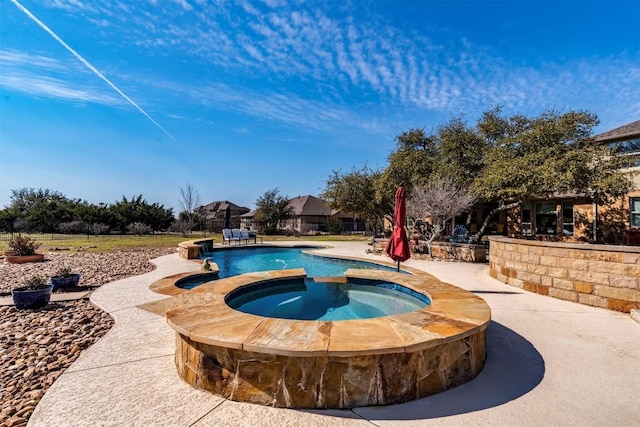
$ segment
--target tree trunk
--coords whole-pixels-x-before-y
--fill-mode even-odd
[[[486,218],[478,232],[472,237],[473,243],[479,243],[486,231],[490,222],[499,212],[504,211],[515,208],[521,205],[523,201],[518,201],[506,205],[501,201],[501,205],[491,211]]]
[[[470,230],[470,228],[472,217],[472,211],[469,211],[467,214],[465,224],[467,228],[467,230]]]

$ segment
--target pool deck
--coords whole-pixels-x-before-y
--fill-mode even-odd
[[[399,405],[357,408],[350,410],[291,410],[234,402],[191,387],[178,378],[174,362],[175,334],[163,317],[137,307],[169,297],[148,290],[149,285],[164,277],[179,273],[199,271],[199,264],[182,259],[175,254],[155,259],[158,269],[153,272],[104,285],[93,293],[91,300],[116,318],[116,324],[109,333],[89,349],[56,381],[43,398],[30,419],[29,426],[293,426],[576,426],[640,426],[640,325],[627,314],[577,304],[539,295],[506,285],[490,277],[487,265],[409,259],[404,265],[424,271],[482,297],[492,309],[492,321],[487,330],[487,360],[484,370],[472,381],[442,393]],[[368,246],[362,242],[331,242],[332,248],[323,251],[331,254],[389,261],[383,257],[364,253]]]

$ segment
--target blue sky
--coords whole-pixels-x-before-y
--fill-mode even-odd
[[[640,119],[640,1],[351,1],[328,1],[82,0],[0,0],[0,207],[9,203],[11,189],[26,187],[47,188],[94,203],[110,203],[141,194],[146,200],[179,210],[180,190],[190,184],[199,192],[202,203],[224,199],[251,208],[262,193],[277,187],[283,196],[318,195],[333,170],[347,171],[365,164],[375,169],[384,167],[399,133],[414,127],[430,130],[459,114],[472,125],[481,112],[500,104],[506,113],[533,116],[547,110],[590,110],[602,120],[597,133]]]

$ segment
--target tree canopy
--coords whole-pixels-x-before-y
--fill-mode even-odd
[[[266,191],[263,195],[258,198],[256,202],[256,210],[254,220],[264,225],[265,229],[264,231],[268,234],[273,233],[278,229],[278,224],[292,217],[292,209],[289,205],[289,198],[280,195],[278,188]]]
[[[118,230],[122,233],[126,233],[129,225],[135,222],[145,224],[155,231],[165,230],[173,223],[174,219],[172,209],[167,209],[157,203],[149,204],[143,199],[142,195],[133,197],[129,201],[125,196],[118,202],[108,205],[95,205],[79,199],[71,200],[61,193],[53,190],[46,189],[21,188],[12,191],[9,205],[0,211],[0,225],[4,230],[11,231],[23,224],[28,227],[28,231],[43,232],[59,232],[62,225],[74,222],[84,224],[82,231],[89,231],[89,225],[99,223],[111,229]]]
[[[392,216],[393,208],[393,200],[395,189],[389,195],[379,190],[382,179],[382,174],[371,169],[365,165],[358,169],[354,168],[349,172],[334,171],[327,181],[321,196],[333,209],[340,209],[347,213],[353,214],[360,218],[365,220],[375,228],[381,223],[384,216]]]
[[[618,156],[614,150],[595,142],[592,136],[593,128],[599,123],[596,115],[585,111],[570,111],[563,114],[556,111],[546,111],[535,117],[527,117],[522,115],[504,116],[500,107],[495,107],[483,113],[474,126],[470,126],[460,117],[455,117],[429,132],[415,127],[396,136],[396,149],[389,154],[387,167],[381,172],[374,172],[365,167],[346,173],[333,172],[327,181],[323,195],[332,206],[356,213],[369,220],[389,214],[390,201],[398,185],[404,185],[410,198],[414,190],[432,184],[440,179],[450,180],[459,188],[468,188],[479,204],[492,202],[499,206],[488,214],[475,239],[481,238],[488,224],[498,212],[516,207],[525,200],[550,198],[565,194],[581,194],[601,203],[627,193],[632,186],[631,175],[625,171],[633,159],[628,156]]]

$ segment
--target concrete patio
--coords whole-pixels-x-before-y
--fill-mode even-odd
[[[176,254],[155,259],[158,269],[153,272],[104,285],[93,293],[92,300],[117,319],[113,329],[79,358],[53,385],[38,405],[29,422],[30,426],[319,426],[548,426],[640,426],[640,325],[627,314],[577,304],[539,295],[506,285],[490,277],[487,264],[410,260],[403,264],[432,274],[443,281],[473,292],[485,299],[492,310],[492,320],[487,333],[487,361],[484,370],[472,381],[442,393],[401,405],[357,408],[350,410],[287,410],[234,402],[194,389],[179,379],[174,363],[175,336],[162,317],[141,309],[136,306],[167,297],[151,292],[147,287],[155,281],[171,274],[199,270],[199,264],[182,259]],[[326,253],[381,261],[386,258],[364,253],[368,246],[361,242],[333,242]]]

